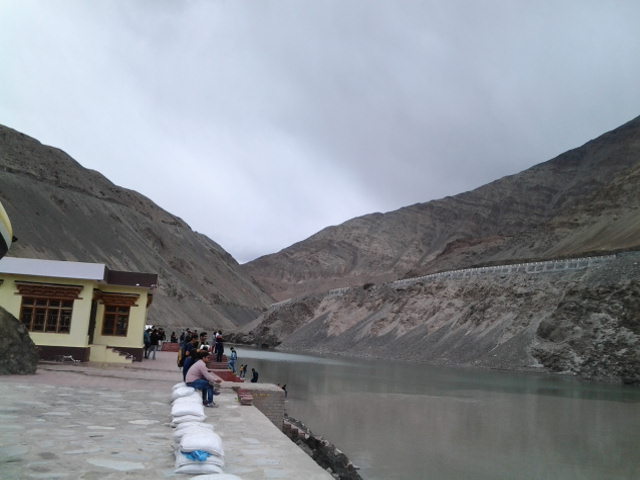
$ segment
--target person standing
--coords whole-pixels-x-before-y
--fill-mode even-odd
[[[158,330],[159,341],[158,346],[158,350],[162,351],[162,345],[166,340],[166,334],[164,330],[164,328],[160,327]]]
[[[207,333],[204,331],[199,334],[199,339],[200,347],[198,348],[202,349],[205,344],[208,348],[209,346],[209,345],[207,337]]]
[[[153,329],[150,335],[150,355],[155,361],[156,357],[156,352],[160,340],[160,336],[157,330]]]
[[[258,377],[259,375],[257,371],[253,368],[252,369],[252,374],[251,383],[257,383],[258,381]]]
[[[230,356],[228,364],[228,366],[234,374],[236,373],[236,369],[237,355],[236,351],[234,347],[231,347],[230,352]]]
[[[222,359],[224,351],[223,339],[221,335],[216,336],[215,345],[215,349],[214,351],[216,355],[216,362],[222,362]]]
[[[143,335],[144,349],[144,358],[147,359],[149,358],[149,351],[151,344],[150,332],[151,328],[145,330]]]
[[[182,371],[183,369],[183,379],[186,383],[186,376],[191,366],[197,361],[198,345],[199,339],[197,336],[193,336],[189,342],[185,343],[184,352],[184,357]]]

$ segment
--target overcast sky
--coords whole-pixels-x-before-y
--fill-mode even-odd
[[[0,0],[0,122],[67,152],[82,165],[99,171],[114,183],[138,191],[220,244],[240,262],[278,251],[322,229],[363,214],[386,211],[463,192],[550,159],[640,115],[640,1],[478,0],[453,1],[351,0],[276,1],[262,0],[100,0]]]

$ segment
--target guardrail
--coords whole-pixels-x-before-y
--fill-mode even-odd
[[[616,255],[610,255],[564,259],[501,265],[453,270],[393,281],[385,284],[395,288],[404,288],[420,282],[448,279],[461,279],[480,275],[495,274],[506,275],[520,273],[531,274],[550,273],[569,270],[579,270],[601,265],[615,259]],[[324,298],[339,296],[356,287],[342,287],[330,290],[324,294]],[[294,300],[290,298],[273,304],[269,308],[274,308],[286,305]]]
[[[473,276],[489,274],[496,274],[505,275],[519,273],[533,274],[558,272],[559,271],[583,269],[603,264],[615,259],[615,255],[607,255],[605,256],[573,258],[569,259],[544,261],[515,264],[501,265],[454,270],[394,281],[387,284],[393,287],[403,287],[412,285],[419,282],[448,278],[468,278]]]

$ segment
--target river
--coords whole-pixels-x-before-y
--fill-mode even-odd
[[[288,393],[286,408],[288,414],[306,423],[313,432],[323,436],[345,452],[366,479],[500,480],[529,479],[563,480],[640,479],[640,388],[584,382],[573,378],[541,373],[519,373],[440,367],[381,360],[356,360],[293,354],[238,347],[239,361],[258,371],[262,382],[286,384]]]

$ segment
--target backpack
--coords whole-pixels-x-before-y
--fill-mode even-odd
[[[185,355],[184,356],[184,351],[183,347],[180,347],[177,358],[177,366],[179,367],[183,367]]]

